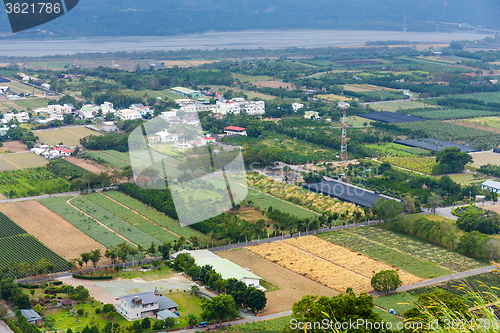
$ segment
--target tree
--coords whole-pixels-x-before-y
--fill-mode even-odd
[[[371,282],[371,286],[377,291],[384,291],[388,292],[397,288],[402,285],[402,281],[400,280],[399,275],[396,270],[385,270],[377,273],[372,277]]]
[[[465,152],[463,152],[457,147],[452,147],[450,148],[446,148],[442,150],[437,154],[436,159],[437,164],[438,162],[436,173],[435,173],[433,169],[433,173],[438,174],[449,173],[455,173],[464,172],[465,166],[473,160],[472,156]]]
[[[43,316],[45,310],[43,306],[39,304],[38,304],[33,307],[33,310],[41,316]]]
[[[89,258],[93,265],[94,271],[94,273],[97,266],[97,264],[102,257],[101,251],[100,249],[96,249],[92,251],[91,250],[90,256]]]
[[[200,290],[200,288],[198,286],[194,285],[192,286],[191,287],[191,294],[195,296],[197,296]]]
[[[227,294],[232,296],[238,306],[243,304],[246,294],[247,290],[247,286],[244,282],[240,281],[239,281],[235,278],[231,278],[226,280],[226,292]]]
[[[164,320],[164,324],[166,328],[169,328],[175,325],[176,324],[175,319],[176,318],[170,317],[169,317]]]
[[[142,329],[147,330],[151,328],[151,322],[149,318],[144,318],[141,325],[142,327]]]
[[[134,332],[135,333],[142,333],[142,325],[140,321],[135,321],[132,325],[132,329]]]
[[[198,322],[198,318],[195,314],[191,313],[190,312],[187,316],[188,320],[188,324],[191,325],[196,325]]]
[[[225,320],[232,319],[238,315],[238,309],[234,300],[232,296],[228,295],[220,295],[209,300],[206,300],[202,305],[203,311],[201,316],[205,321],[216,320],[220,323]]]
[[[264,291],[256,289],[255,287],[250,287],[246,290],[245,295],[244,302],[244,306],[251,309],[252,313],[256,313],[261,310],[266,306],[267,300],[266,296]]]
[[[153,327],[154,330],[160,330],[164,328],[164,320],[158,320],[154,322]]]
[[[500,216],[496,213],[492,211],[484,211],[481,209],[474,206],[465,210],[460,217],[456,221],[457,226],[462,230],[467,232],[476,231],[486,234],[495,234],[500,232]]]
[[[374,205],[376,214],[378,218],[385,221],[394,219],[397,216],[402,212],[402,207],[401,203],[393,199],[388,200],[384,198],[380,198],[376,200]]]
[[[431,209],[433,214],[435,214],[435,212],[436,208],[440,206],[443,202],[443,198],[439,195],[433,195],[427,199],[427,204],[430,209]]]
[[[69,113],[65,115],[63,119],[64,119],[64,123],[70,125],[74,123],[75,122],[75,118],[74,118],[73,114]]]

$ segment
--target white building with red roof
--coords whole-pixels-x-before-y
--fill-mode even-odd
[[[246,128],[239,127],[235,126],[229,126],[224,128],[224,132],[226,136],[235,136],[233,135],[247,136],[246,129]]]

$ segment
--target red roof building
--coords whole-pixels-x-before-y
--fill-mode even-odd
[[[239,127],[235,126],[229,126],[224,128],[224,133],[228,136],[239,135],[243,136],[247,136],[246,129],[246,128]]]

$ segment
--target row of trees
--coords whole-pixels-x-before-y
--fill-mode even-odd
[[[177,256],[173,264],[174,268],[185,273],[196,280],[198,280],[209,287],[216,290],[220,293],[225,293],[231,297],[236,305],[248,308],[254,313],[258,312],[265,307],[267,300],[264,292],[254,287],[248,287],[245,283],[233,278],[227,280],[223,279],[221,274],[216,272],[209,264],[201,267],[196,264],[194,259],[189,253],[184,253]],[[211,320],[216,319],[220,321],[228,318],[210,308],[211,315],[206,314],[206,320]],[[206,305],[207,309],[215,304]]]

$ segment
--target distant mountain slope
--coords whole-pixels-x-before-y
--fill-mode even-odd
[[[81,0],[78,6],[66,15],[40,27],[62,37],[95,36],[106,36],[169,35],[213,31],[229,31],[255,29],[364,29],[401,30],[403,26],[403,16],[407,13],[407,26],[409,30],[432,31],[437,30],[437,25],[426,21],[452,22],[486,26],[500,29],[500,1],[496,0],[309,0],[185,0],[175,1],[153,0]],[[10,31],[7,16],[3,10],[0,16],[0,31]],[[440,29],[445,30],[445,26],[441,25]],[[24,34],[33,34],[33,30]]]

